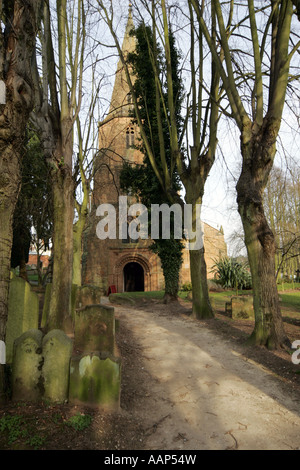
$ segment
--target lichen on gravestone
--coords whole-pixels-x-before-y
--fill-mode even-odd
[[[120,401],[121,377],[121,360],[117,357],[102,357],[98,354],[89,354],[85,355],[72,357],[70,367],[70,380],[69,399],[71,403],[78,404],[84,404],[102,407],[107,407],[115,409],[119,409]]]
[[[39,299],[36,293],[31,290],[31,285],[23,279],[19,277],[12,277],[10,284],[8,304],[8,315],[6,331],[6,346],[7,364],[12,362],[14,340],[30,329],[38,329],[39,315]]]
[[[68,398],[69,374],[70,361],[73,347],[73,342],[62,330],[54,329],[44,336],[42,343],[43,357],[44,359],[42,371],[42,377],[44,389],[44,399],[49,400],[52,402],[65,402]]]
[[[91,352],[97,352],[109,354],[114,354],[115,346],[115,324],[114,309],[115,308],[103,305],[88,305],[84,307],[76,310],[75,317],[74,349],[78,351],[90,353]]]
[[[14,341],[12,368],[12,399],[14,400],[37,401],[41,399],[43,394],[43,389],[41,381],[41,368],[43,364],[42,347],[42,332],[37,329],[31,329],[24,333]]]

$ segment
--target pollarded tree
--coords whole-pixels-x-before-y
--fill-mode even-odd
[[[290,63],[299,46],[290,41],[293,6],[291,0],[273,0],[255,5],[253,0],[248,0],[243,7],[240,2],[212,0],[217,15],[219,40],[224,52],[224,65],[220,62],[219,52],[200,11],[200,2],[196,0],[189,0],[196,10],[200,24],[220,74],[231,108],[231,116],[235,121],[239,129],[241,137],[242,170],[236,186],[237,194],[238,210],[242,220],[252,277],[255,318],[255,327],[250,339],[256,344],[266,345],[271,348],[288,345],[289,341],[284,331],[279,302],[276,282],[274,257],[276,248],[274,235],[268,223],[263,206],[263,195],[273,163],[276,152],[276,142],[280,128],[289,76]],[[231,23],[225,24],[224,17],[225,11],[230,11]],[[239,44],[235,43],[238,37]]]
[[[37,27],[37,21],[40,11],[41,2],[37,0],[30,0],[26,2],[19,0],[3,0],[0,4],[1,27],[0,32],[0,80],[1,92],[0,115],[0,258],[0,340],[5,342],[6,327],[8,308],[8,299],[12,238],[12,222],[21,182],[20,165],[25,131],[29,115],[33,106],[31,62],[34,50]],[[0,400],[2,393],[2,380],[3,366],[0,364]]]

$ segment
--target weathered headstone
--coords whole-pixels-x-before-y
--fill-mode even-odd
[[[41,399],[43,391],[41,385],[41,368],[43,363],[42,350],[42,332],[36,329],[32,329],[22,334],[22,335],[15,340],[13,352],[12,371],[12,399],[14,400],[37,401]]]
[[[14,340],[30,329],[37,329],[39,321],[39,299],[36,293],[32,291],[29,283],[20,277],[13,277],[10,282],[8,305],[8,317],[6,331],[6,357],[7,363],[12,363],[13,347]]]
[[[114,354],[115,346],[115,326],[114,309],[115,308],[103,305],[88,305],[84,307],[76,310],[75,319],[75,325],[74,348],[77,351],[90,353],[93,352],[100,352],[104,354]]]
[[[69,374],[70,361],[73,347],[73,341],[61,330],[55,329],[46,334],[43,339],[42,345],[44,362],[43,361],[42,376],[44,391],[44,399],[50,400],[52,402],[65,402],[68,398]]]
[[[231,300],[231,314],[233,319],[254,319],[253,297],[249,295],[243,295],[239,296],[233,296]]]
[[[77,404],[84,404],[101,407],[107,407],[111,409],[118,409],[120,405],[121,371],[121,362],[119,358],[112,357],[102,358],[99,354],[95,355],[88,354],[83,356],[72,357],[70,367],[70,380],[69,397],[70,403]]]
[[[80,308],[84,307],[88,305],[93,305],[100,304],[101,300],[101,295],[102,291],[103,290],[95,286],[85,285],[77,288],[76,303],[76,308]]]

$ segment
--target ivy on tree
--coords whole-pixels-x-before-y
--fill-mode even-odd
[[[161,144],[158,131],[162,130],[163,134],[164,148],[166,164],[171,177],[172,192],[178,193],[180,189],[180,183],[176,168],[172,167],[170,138],[167,120],[163,118],[164,110],[168,107],[167,103],[166,84],[164,79],[165,66],[159,46],[155,42],[151,28],[142,23],[133,32],[137,40],[136,52],[129,54],[128,61],[132,67],[134,78],[134,91],[137,97],[141,117],[144,123],[144,128],[156,159],[157,165],[162,174],[163,170],[160,156]],[[132,165],[128,162],[124,162],[123,169],[120,176],[121,188],[130,192],[137,197],[150,210],[152,204],[161,204],[170,202],[167,192],[162,187],[154,172],[142,140],[135,147],[142,152],[144,156],[143,165]],[[182,263],[182,257],[183,241],[174,238],[173,218],[171,213],[170,219],[171,223],[170,239],[160,238],[154,241],[150,247],[153,252],[157,253],[160,258],[165,281],[165,301],[177,299],[179,284],[179,274]],[[171,33],[171,50],[173,66],[173,81],[177,123],[180,128],[181,124],[180,109],[183,96],[183,89],[179,73],[179,54],[175,46],[174,38]],[[158,109],[153,61],[155,61],[157,71],[163,85]],[[160,124],[158,120],[158,111],[162,118]]]

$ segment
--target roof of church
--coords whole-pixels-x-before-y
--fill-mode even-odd
[[[121,115],[128,114],[126,111],[127,98],[130,91],[130,89],[126,78],[126,74],[121,60],[121,58],[118,63],[115,77],[115,81],[113,90],[109,112],[109,117],[112,118],[111,114]],[[136,40],[134,36],[129,33],[134,29],[134,24],[132,14],[132,8],[130,3],[129,5],[128,18],[123,41],[122,46],[122,52],[126,60],[128,53],[134,52],[136,48]]]

